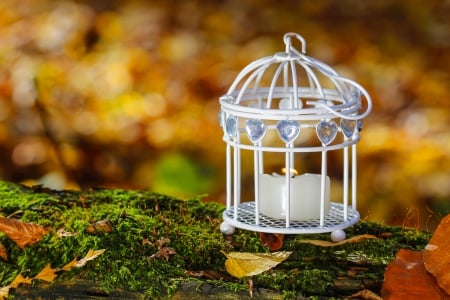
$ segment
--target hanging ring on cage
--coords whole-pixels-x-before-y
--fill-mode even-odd
[[[301,53],[304,54],[306,53],[306,41],[302,36],[298,34],[293,32],[289,32],[284,35],[283,39],[286,46],[286,53],[288,53],[292,51],[299,53],[297,49],[296,48],[292,46],[291,39],[291,37],[295,37],[296,39],[300,41],[301,45]]]

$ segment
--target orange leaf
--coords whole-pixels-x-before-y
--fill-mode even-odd
[[[32,278],[35,279],[40,279],[48,282],[52,282],[57,276],[56,273],[56,269],[51,268],[50,262],[49,264],[47,264],[45,268],[40,271],[37,275]]]
[[[41,240],[41,239],[48,231],[43,227],[39,225],[31,223],[26,223],[19,220],[13,219],[8,219],[0,216],[0,231],[4,232],[7,236],[15,242],[19,247],[23,249],[26,245],[31,245]]]
[[[396,259],[389,264],[386,270],[381,291],[381,295],[383,299],[393,300],[414,299],[447,299],[443,290],[439,288],[434,279],[430,274],[426,272],[423,262],[422,252],[409,250],[405,249],[401,249],[397,254]]]
[[[17,288],[21,283],[30,284],[31,284],[32,279],[28,277],[24,277],[20,274],[18,274],[13,281],[9,285],[10,288]]]
[[[425,267],[429,273],[431,273],[436,279],[440,287],[446,291],[450,296],[450,238],[449,240],[450,232],[450,214],[441,220],[441,222],[436,229],[431,239],[423,252],[423,258]]]
[[[72,270],[71,269],[77,265],[78,261],[78,260],[75,259],[73,260],[64,266],[61,270],[68,271]]]
[[[7,261],[8,259],[8,253],[6,249],[0,241],[0,256],[3,260]]]

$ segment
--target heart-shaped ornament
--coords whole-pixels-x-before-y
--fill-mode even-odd
[[[298,122],[291,120],[281,120],[276,124],[277,131],[281,139],[286,143],[292,143],[298,136],[300,132],[300,126]]]
[[[350,138],[352,137],[355,131],[357,121],[356,120],[342,119],[341,120],[340,125],[343,133],[345,137]]]
[[[361,132],[363,128],[363,120],[359,119],[357,122],[357,128],[359,132]]]
[[[256,142],[262,139],[266,132],[265,126],[263,122],[261,120],[255,119],[250,119],[246,121],[245,125],[245,129],[248,136],[251,141],[255,143]]]
[[[336,136],[338,131],[338,127],[336,123],[333,121],[322,121],[316,125],[316,129],[317,135],[319,139],[324,145],[328,145],[329,144],[333,141]]]
[[[228,117],[226,121],[225,131],[229,138],[233,139],[236,138],[237,134],[237,121],[236,117]]]

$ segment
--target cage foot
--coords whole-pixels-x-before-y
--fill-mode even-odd
[[[234,234],[235,230],[235,227],[224,221],[224,222],[221,223],[220,228],[221,233],[225,235],[230,235]]]
[[[336,230],[332,232],[331,233],[331,240],[334,242],[339,242],[345,240],[346,236],[346,234],[344,230]]]

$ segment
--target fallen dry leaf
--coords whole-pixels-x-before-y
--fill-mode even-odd
[[[225,278],[229,279],[225,281],[228,281],[232,278],[228,276],[229,275],[223,276],[226,275],[219,272],[211,270],[202,271],[204,270],[196,271],[191,271],[187,270],[186,269],[185,274],[192,277],[207,279],[212,280],[224,280]]]
[[[396,259],[389,264],[386,270],[381,291],[381,295],[383,299],[393,300],[414,299],[448,299],[449,297],[445,295],[445,293],[437,284],[433,276],[428,273],[425,268],[423,262],[422,252],[409,250],[405,249],[401,249],[397,254]]]
[[[265,253],[232,252],[228,253],[222,252],[227,258],[225,262],[225,266],[229,274],[235,277],[240,278],[247,276],[252,276],[256,275],[273,268],[280,263],[286,259],[290,256],[292,252],[280,251],[281,252]]]
[[[24,283],[27,284],[31,284],[32,280],[32,278],[26,277],[24,277],[20,274],[19,273],[11,283],[10,283],[8,287],[13,288],[17,288],[20,284]]]
[[[170,239],[166,238],[163,238],[159,239],[157,242],[156,240],[157,248],[160,249],[167,244],[170,243]]]
[[[73,260],[67,264],[62,268],[60,269],[64,271],[70,271],[74,266],[75,268],[78,262],[78,261],[79,260],[75,259]]]
[[[77,267],[82,267],[89,261],[94,259],[103,253],[104,253],[105,249],[101,249],[99,250],[89,250],[85,257],[80,260],[75,259],[70,262],[63,267],[62,266],[61,270],[66,271],[70,271],[72,268]]]
[[[34,279],[38,279],[43,280],[48,282],[52,282],[57,276],[56,271],[58,270],[51,268],[51,264],[50,263],[45,266],[37,275],[32,278]]]
[[[103,253],[106,249],[101,249],[99,250],[89,250],[85,257],[79,261],[75,259],[60,269],[52,269],[50,263],[45,266],[37,275],[31,278],[24,277],[20,274],[16,276],[14,280],[8,285],[4,287],[0,287],[0,300],[4,299],[8,296],[10,288],[16,288],[22,283],[31,284],[33,280],[40,279],[51,283],[58,275],[55,273],[62,270],[67,271],[71,270],[74,267],[81,267],[85,265],[89,261],[94,259]]]
[[[450,296],[450,238],[449,240],[450,232],[450,214],[441,220],[432,237],[425,249],[423,253],[423,259],[426,270],[435,277],[440,287]]]
[[[0,241],[0,258],[1,258],[6,261],[8,260],[8,253],[6,249],[2,243]]]
[[[0,290],[0,299],[2,300],[7,298],[9,294],[9,289],[11,288],[8,286],[4,286],[6,287],[1,287]]]
[[[353,294],[348,298],[352,299],[356,299],[371,300],[383,300],[383,298],[377,294],[367,289],[365,289],[363,290]]]
[[[77,267],[83,267],[87,262],[92,260],[99,256],[100,255],[105,252],[105,249],[101,249],[99,250],[89,250],[85,257],[78,261],[74,266]]]
[[[167,261],[169,260],[170,256],[176,254],[176,252],[173,248],[169,247],[163,247],[160,249],[154,254],[148,257],[148,259],[159,258],[163,258]]]
[[[58,229],[57,233],[58,237],[62,238],[65,237],[69,237],[78,235],[78,232],[69,232],[64,229],[65,228],[62,228]]]
[[[317,246],[330,247],[342,245],[348,243],[353,243],[361,241],[365,239],[376,239],[377,237],[373,235],[368,234],[364,234],[364,235],[355,236],[351,238],[338,242],[332,242],[320,240],[302,240],[298,241],[301,243],[305,243],[312,244]]]
[[[269,250],[274,251],[278,250],[283,246],[284,238],[284,234],[268,233],[260,233],[260,238],[262,245],[268,247]]]
[[[43,227],[39,225],[31,223],[26,223],[16,219],[8,219],[0,216],[0,231],[4,232],[7,236],[11,239],[22,249],[28,245],[31,245],[41,240],[41,239],[48,231]]]
[[[113,228],[111,222],[107,219],[103,220],[101,220],[88,225],[86,229],[89,233],[108,233],[112,232]]]

